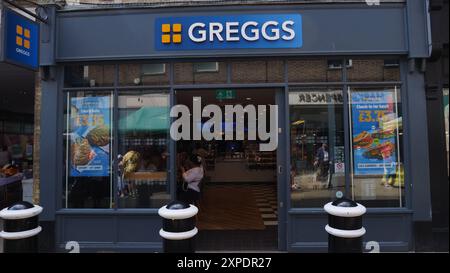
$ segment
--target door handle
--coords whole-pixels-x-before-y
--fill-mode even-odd
[[[278,168],[278,173],[281,174],[282,174],[282,165],[279,165]]]

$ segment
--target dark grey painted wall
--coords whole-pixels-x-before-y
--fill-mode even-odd
[[[409,169],[407,180],[411,184],[412,192],[411,202],[414,213],[413,217],[414,221],[431,221],[431,202],[429,172],[427,122],[426,98],[425,91],[424,74],[414,69],[414,71],[408,71],[405,73],[406,81],[406,101],[408,109],[404,116],[406,122],[408,139],[407,150],[408,165]]]
[[[48,78],[47,80],[41,81],[42,95],[41,99],[40,128],[40,198],[40,205],[44,207],[44,209],[40,217],[40,220],[45,221],[51,221],[55,219],[55,214],[56,204],[55,200],[57,184],[61,182],[62,176],[58,176],[58,167],[60,167],[62,162],[59,162],[60,156],[58,153],[62,149],[58,149],[58,117],[63,114],[58,112],[58,98],[60,97],[58,94],[58,84],[55,78]]]
[[[80,252],[104,251],[110,249],[123,252],[129,251],[138,252],[140,248],[143,251],[162,251],[162,240],[159,235],[159,231],[162,225],[162,219],[155,213],[126,213],[114,214],[110,212],[94,212],[90,211],[90,213],[83,212],[63,214],[57,215],[57,245],[63,249],[67,241],[77,241],[80,245]]]
[[[411,236],[412,232],[411,213],[413,212],[404,209],[400,209],[396,211],[392,211],[388,214],[380,210],[370,209],[363,217],[363,225],[366,229],[366,233],[363,238],[364,244],[372,240],[380,244],[380,252],[401,251],[409,251],[412,247]],[[292,224],[289,228],[289,242],[288,251],[297,252],[328,252],[327,246],[328,235],[324,228],[328,222],[327,214],[323,211],[317,211],[315,212],[291,213],[292,220]]]
[[[40,26],[40,37],[41,41],[40,46],[40,65],[55,65],[55,48],[56,34],[55,30],[56,26],[55,22],[56,20],[56,7],[52,5],[46,6],[46,11],[48,15],[48,19],[47,24],[41,23]]]
[[[155,58],[205,56],[210,56],[256,55],[279,54],[286,55],[293,54],[297,55],[306,54],[341,54],[350,53],[354,54],[381,53],[406,53],[408,49],[406,38],[405,13],[404,5],[385,5],[375,8],[364,5],[353,6],[347,9],[337,6],[333,8],[327,7],[312,9],[309,5],[285,7],[287,6],[224,8],[219,8],[212,12],[203,8],[176,10],[149,10],[133,11],[121,10],[117,11],[61,12],[57,14],[57,42],[56,57],[57,61],[82,60],[101,60]],[[205,11],[209,15],[269,13],[300,13],[303,17],[303,47],[299,49],[252,49],[172,51],[156,51],[154,47],[154,21],[156,17],[173,16],[194,16],[205,15]]]
[[[431,50],[431,43],[429,35],[429,30],[427,12],[427,5],[425,0],[407,0],[407,17],[409,53],[409,58],[427,58]]]

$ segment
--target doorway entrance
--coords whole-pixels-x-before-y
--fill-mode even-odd
[[[269,105],[276,105],[276,89],[206,89],[177,91],[175,99],[177,105],[186,105],[192,114],[195,100],[201,101],[201,109],[210,104],[220,106],[222,116],[220,124],[222,137],[218,139],[205,140],[202,136],[201,140],[181,140],[176,142],[177,160],[177,199],[183,199],[190,187],[182,175],[182,171],[193,167],[190,161],[192,154],[197,155],[201,158],[201,166],[205,172],[198,188],[200,192],[199,197],[196,203],[199,208],[197,223],[199,231],[195,248],[199,251],[227,251],[258,250],[273,251],[278,250],[279,233],[278,218],[278,203],[277,150],[269,151],[260,151],[260,144],[269,142],[262,140],[258,134],[255,140],[249,140],[249,113],[245,112],[243,129],[244,139],[239,141],[237,135],[242,131],[235,116],[230,120],[226,118],[226,105],[242,105],[245,109],[246,105],[267,106],[264,111],[269,111]],[[257,127],[266,122],[266,131],[270,130],[269,112],[264,115],[256,111]],[[197,125],[191,114],[191,126],[203,126],[210,118],[202,118],[201,123]],[[225,135],[230,133],[234,134],[233,140],[225,140]],[[278,135],[278,127],[274,133]]]

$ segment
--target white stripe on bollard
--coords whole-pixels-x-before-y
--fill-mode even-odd
[[[358,203],[356,207],[340,207],[332,205],[331,201],[324,206],[324,210],[328,213],[335,216],[344,217],[357,217],[362,215],[366,212],[366,208],[360,204],[359,205]]]
[[[164,231],[162,228],[159,232],[160,236],[165,239],[170,240],[183,240],[188,239],[194,237],[198,232],[198,230],[195,226],[195,228],[189,231],[183,232],[170,232]]]
[[[337,229],[333,228],[328,225],[326,225],[325,230],[330,234],[337,237],[344,238],[357,238],[363,236],[366,232],[365,228],[363,227],[357,230],[345,230]]]
[[[198,209],[195,205],[190,205],[190,207],[185,209],[175,209],[171,210],[167,209],[167,206],[162,207],[158,210],[158,214],[162,217],[166,219],[175,220],[183,219],[187,219],[194,216],[198,213]]]
[[[41,213],[43,209],[41,206],[36,205],[33,207],[28,209],[18,210],[8,210],[8,208],[4,208],[4,209],[0,211],[0,218],[7,220],[15,220],[29,218],[33,217],[40,214]]]
[[[0,233],[0,237],[7,240],[12,240],[23,239],[34,236],[40,233],[42,229],[39,225],[38,227],[31,230],[22,231],[18,232],[9,232],[1,231]]]

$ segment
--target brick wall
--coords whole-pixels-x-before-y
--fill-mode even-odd
[[[255,83],[278,82],[284,82],[284,66],[283,61],[279,60],[271,60],[269,61],[260,60],[256,61],[235,61],[231,63],[231,83]]]
[[[119,67],[119,85],[135,85],[135,79],[140,79],[142,85],[165,85],[169,84],[169,80],[170,70],[169,65],[165,65],[165,73],[157,75],[142,75],[142,64],[120,64]]]

